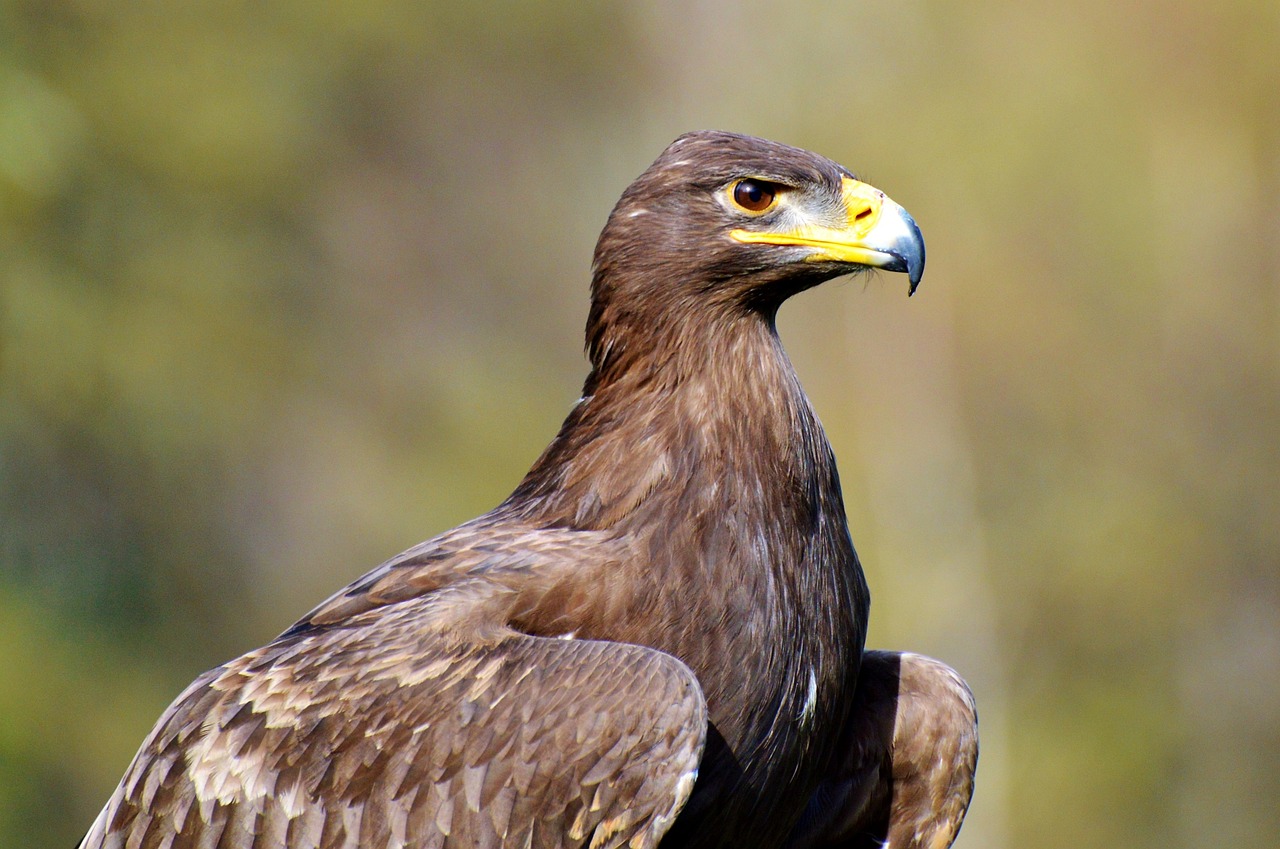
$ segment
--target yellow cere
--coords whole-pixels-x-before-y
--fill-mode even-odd
[[[837,226],[811,221],[789,231],[779,231],[734,229],[729,235],[739,242],[764,244],[809,246],[818,249],[805,259],[812,261],[843,261],[879,266],[883,261],[881,251],[866,242],[868,235],[875,229],[887,198],[883,192],[861,181],[846,177],[842,180],[842,196],[847,213],[846,220]]]

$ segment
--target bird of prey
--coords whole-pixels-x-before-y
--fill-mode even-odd
[[[925,266],[921,232],[903,208],[826,157],[732,133],[703,131],[681,136],[625,191],[609,217],[595,252],[586,345],[591,365],[582,396],[523,482],[494,510],[393,557],[327,600],[270,643],[199,676],[161,716],[81,845],[86,849],[531,847],[744,847],[946,849],[957,834],[972,792],[978,742],[973,698],[960,677],[942,663],[909,653],[863,652],[870,597],[848,531],[833,451],[779,341],[774,316],[786,298],[831,278],[867,268],[906,272],[913,292]]]

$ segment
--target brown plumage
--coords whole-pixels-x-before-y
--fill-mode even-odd
[[[596,250],[587,341],[591,367],[582,396],[554,440],[510,497],[491,512],[394,557],[325,602],[274,641],[198,678],[162,716],[84,841],[84,847],[577,847],[828,846],[945,849],[955,837],[972,791],[977,742],[972,698],[958,675],[936,661],[908,654],[863,652],[869,597],[848,533],[834,457],[774,331],[775,310],[791,294],[866,266],[908,271],[913,290],[924,264],[919,231],[902,209],[831,161],[798,149],[733,134],[704,132],[682,136],[626,190],[610,217]]]

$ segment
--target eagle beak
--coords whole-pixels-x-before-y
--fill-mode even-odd
[[[912,217],[898,204],[874,187],[845,176],[842,182],[842,197],[846,219],[837,226],[817,223],[806,223],[790,231],[734,230],[729,235],[739,242],[805,246],[815,249],[804,260],[812,262],[834,262],[847,263],[907,273],[909,280],[909,295],[914,293],[921,279],[925,263],[925,249],[921,232]]]

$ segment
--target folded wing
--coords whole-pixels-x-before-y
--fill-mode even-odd
[[[179,697],[150,736],[81,846],[255,849],[363,847],[615,847],[628,842],[637,849],[655,845],[689,796],[704,742],[707,712],[699,684],[686,666],[671,656],[641,646],[497,632],[482,640],[416,644],[399,624],[415,611],[385,611],[365,627],[318,629],[289,636],[202,676]]]

